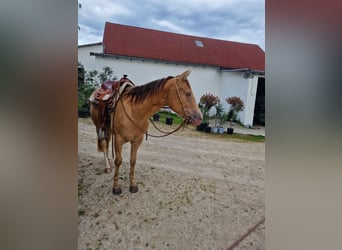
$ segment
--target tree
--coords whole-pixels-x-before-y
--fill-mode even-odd
[[[103,82],[110,80],[114,80],[116,79],[115,75],[113,78],[113,73],[114,73],[112,69],[108,66],[106,66],[103,68],[103,72],[98,75],[98,77],[102,83]]]
[[[110,67],[106,66],[104,67],[102,72],[99,73],[97,70],[93,70],[88,72],[84,70],[83,65],[79,63],[79,75],[78,80],[79,78],[78,91],[78,109],[81,110],[85,111],[89,111],[89,102],[88,100],[93,91],[97,88],[104,82],[110,80],[110,81],[115,80],[116,80],[116,76],[114,76],[114,72],[113,71]],[[82,79],[83,77],[83,85],[80,80],[81,79]]]
[[[242,100],[237,96],[233,96],[225,99],[226,101],[230,106],[228,113],[228,120],[231,121],[235,121],[237,120],[237,116],[238,112],[243,111],[244,109],[244,104]]]
[[[210,93],[207,93],[201,96],[199,106],[203,115],[203,121],[206,121],[209,117],[209,112],[212,107],[216,105],[220,102],[219,97],[214,95]]]
[[[206,109],[207,108],[209,110],[214,106],[220,102],[219,97],[214,95],[210,93],[205,93],[207,94],[202,95],[200,99],[200,103],[202,103]]]

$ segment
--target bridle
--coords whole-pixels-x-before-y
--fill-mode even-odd
[[[185,125],[191,122],[192,119],[190,115],[188,115],[184,107],[184,105],[180,95],[179,87],[177,81],[177,77],[175,77],[175,83],[177,95],[179,99],[182,109],[184,113],[185,117],[183,121],[175,130],[168,132],[163,131],[158,128],[152,120],[151,118],[149,119],[153,125],[157,130],[163,134],[164,135],[155,135],[149,134],[147,130],[145,131],[139,127],[139,125],[128,115],[126,110],[123,104],[122,99],[120,94],[119,99],[119,100],[122,106],[124,112],[126,116],[141,132],[146,134],[146,141],[148,136],[158,138],[167,136],[172,134],[176,132],[182,128],[182,126],[184,130]]]

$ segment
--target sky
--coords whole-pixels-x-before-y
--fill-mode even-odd
[[[81,7],[78,12],[78,24],[80,29],[78,32],[78,45],[93,43],[102,42],[104,27],[106,22],[116,23],[126,25],[176,33],[245,43],[258,44],[265,52],[265,4],[264,0],[79,0]]]

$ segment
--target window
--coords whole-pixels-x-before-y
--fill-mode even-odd
[[[203,42],[199,40],[195,40],[195,44],[199,47],[204,47],[203,43],[201,43]]]

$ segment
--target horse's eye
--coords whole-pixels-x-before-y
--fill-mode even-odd
[[[191,94],[190,92],[186,92],[185,94],[188,98],[189,96],[190,98]]]

